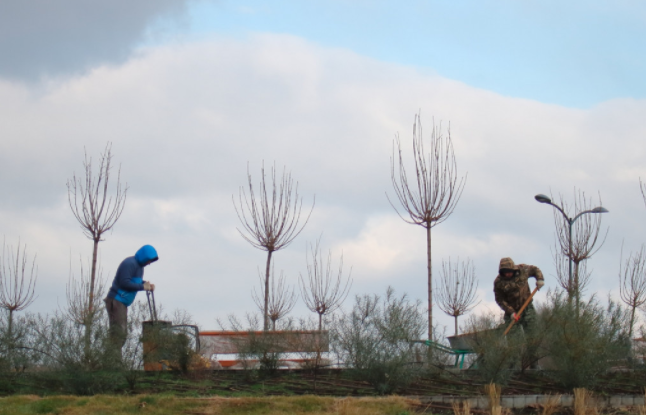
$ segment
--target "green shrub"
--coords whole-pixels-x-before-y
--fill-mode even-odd
[[[548,293],[547,303],[538,312],[544,328],[544,337],[543,346],[554,364],[553,375],[558,382],[568,388],[592,386],[600,374],[616,365],[625,363],[630,353],[630,341],[628,337],[628,320],[623,309],[610,300],[605,308],[594,298],[579,303],[577,316],[577,307],[560,293]]]
[[[391,393],[407,385],[421,373],[422,363],[415,357],[424,354],[419,349],[426,346],[415,345],[412,341],[421,339],[424,334],[426,323],[418,302],[411,302],[405,294],[400,297],[396,297],[393,289],[389,287],[384,297],[364,295],[355,297],[355,303],[351,312],[340,316],[335,322],[332,337],[334,350],[357,378],[369,382],[379,394]]]
[[[478,357],[475,363],[475,368],[479,376],[487,383],[491,382],[503,385],[507,383],[513,373],[521,369],[522,354],[525,349],[525,336],[521,329],[512,330],[507,336],[503,335],[506,328],[502,319],[493,314],[480,315],[470,317],[466,325],[466,331],[470,333],[468,342]]]

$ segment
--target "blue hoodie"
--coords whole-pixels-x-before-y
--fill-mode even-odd
[[[107,296],[109,298],[113,298],[128,306],[132,304],[138,291],[144,290],[143,283],[144,268],[148,263],[158,260],[158,256],[155,248],[149,245],[145,245],[136,252],[135,256],[124,259],[119,266],[112,284]]]

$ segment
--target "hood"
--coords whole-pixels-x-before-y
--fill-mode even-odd
[[[136,261],[142,266],[148,262],[148,261],[153,262],[158,260],[158,256],[157,252],[153,246],[149,245],[145,245],[136,252],[135,257]]]
[[[500,263],[499,268],[499,272],[501,272],[504,270],[518,271],[518,266],[516,266],[514,262],[511,258],[508,257],[500,259]]]

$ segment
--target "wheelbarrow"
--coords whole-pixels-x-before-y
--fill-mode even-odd
[[[475,354],[475,351],[472,349],[470,340],[474,334],[472,333],[469,333],[460,335],[447,337],[450,347],[431,340],[424,340],[414,341],[414,343],[421,343],[427,346],[445,353],[456,356],[453,367],[459,369],[463,369],[465,357],[470,354]]]

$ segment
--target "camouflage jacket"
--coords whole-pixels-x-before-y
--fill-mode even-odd
[[[494,282],[494,291],[496,303],[503,309],[506,314],[511,314],[519,310],[527,299],[532,294],[528,282],[529,277],[533,277],[537,280],[544,280],[542,272],[538,267],[530,265],[519,264],[514,276],[508,279],[498,275]]]

